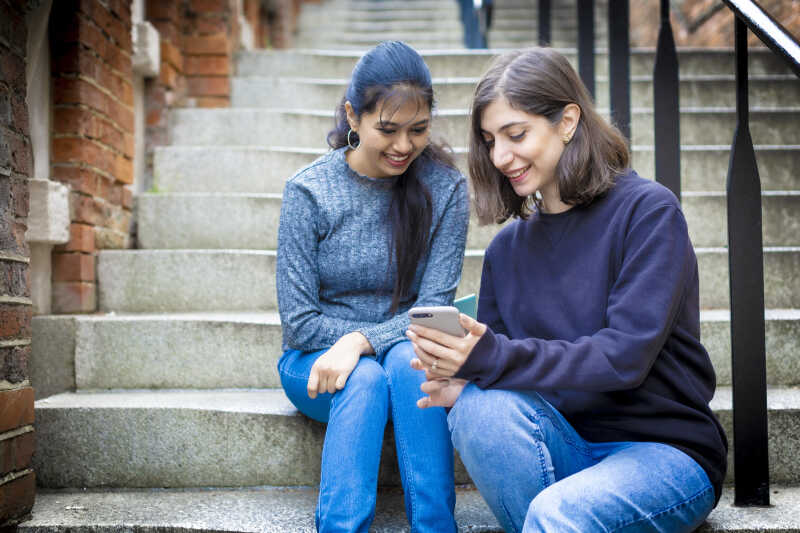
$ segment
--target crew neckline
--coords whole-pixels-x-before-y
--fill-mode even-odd
[[[346,146],[336,150],[336,153],[341,162],[351,176],[361,181],[366,182],[378,186],[382,186],[388,188],[393,186],[400,177],[401,176],[392,176],[384,178],[374,178],[361,173],[352,168],[346,158],[346,153],[349,148],[350,147]]]

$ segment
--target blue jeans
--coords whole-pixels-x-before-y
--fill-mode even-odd
[[[583,439],[557,410],[535,392],[495,390],[482,390],[473,384],[467,384],[448,417],[453,442],[474,482],[502,526],[508,532],[685,532],[692,531],[701,524],[714,505],[714,490],[704,470],[690,457],[676,448],[661,443],[639,442],[590,443]]]
[[[367,532],[374,517],[379,467],[385,426],[392,419],[406,511],[412,532],[455,532],[454,508],[455,504],[453,451],[444,408],[419,409],[415,402],[423,396],[419,386],[425,381],[424,373],[410,368],[410,360],[415,357],[411,344],[406,341],[396,345],[380,360],[362,356],[343,389],[333,394],[321,394],[312,400],[307,393],[307,383],[312,365],[326,350],[305,353],[297,350],[286,350],[278,364],[282,385],[288,397],[299,410],[311,418],[328,423],[322,453],[320,489],[316,517],[317,530],[321,532]]]

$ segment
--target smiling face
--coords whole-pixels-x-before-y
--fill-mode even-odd
[[[407,99],[392,113],[394,106],[380,100],[373,111],[363,113],[357,118],[349,102],[345,106],[349,123],[352,129],[358,133],[359,141],[357,149],[348,151],[346,156],[348,163],[353,170],[367,176],[375,178],[385,178],[403,174],[411,163],[419,156],[428,144],[430,132],[431,112],[430,107],[418,98]]]
[[[574,131],[573,120],[577,125],[577,118],[573,117],[574,109],[568,105],[565,109],[561,120],[555,124],[543,116],[531,114],[513,108],[505,97],[499,97],[486,106],[481,115],[481,133],[493,164],[509,182],[517,195],[523,197],[531,196],[537,191],[541,192],[544,211],[556,213],[567,210],[571,207],[561,201],[558,189],[558,181],[555,171],[565,147],[564,139],[569,138]]]

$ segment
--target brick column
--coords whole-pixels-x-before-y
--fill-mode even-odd
[[[0,527],[16,524],[28,515],[34,503],[35,491],[35,477],[30,465],[34,447],[33,410],[34,394],[29,382],[27,363],[30,355],[32,303],[30,297],[29,262],[30,254],[25,238],[29,201],[28,180],[32,175],[32,154],[29,133],[29,122],[26,104],[26,46],[27,36],[24,3],[13,0],[0,0]]]
[[[53,312],[93,312],[96,307],[95,249],[128,248],[131,218],[132,194],[123,186],[133,181],[134,122],[133,115],[131,17],[130,0],[58,0],[53,3],[50,24],[53,90],[52,178],[72,186],[70,201],[71,241],[54,249],[53,259]]]
[[[193,104],[199,107],[227,107],[230,102],[230,76],[232,72],[232,56],[238,46],[239,30],[235,0],[189,0],[185,22],[183,48],[185,55],[185,66],[187,78],[188,94]]]

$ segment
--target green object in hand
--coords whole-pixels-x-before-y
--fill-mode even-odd
[[[475,293],[456,299],[453,304],[460,312],[469,316],[474,319],[476,319],[477,313],[477,299]]]

